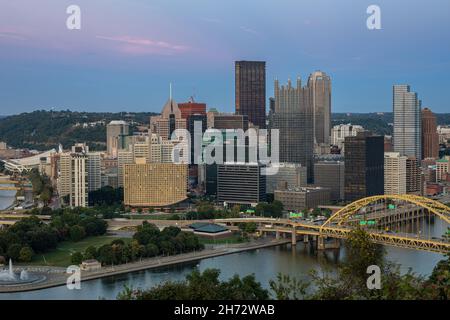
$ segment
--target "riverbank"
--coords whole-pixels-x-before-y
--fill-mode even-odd
[[[128,273],[178,264],[215,257],[263,248],[282,245],[290,242],[290,240],[283,239],[281,240],[273,240],[263,239],[249,243],[237,244],[217,247],[196,252],[181,254],[173,256],[157,257],[131,263],[109,267],[103,267],[101,270],[93,272],[81,272],[81,282]],[[7,293],[33,291],[43,289],[61,286],[65,285],[69,274],[67,274],[60,268],[38,267],[31,267],[35,270],[47,270],[46,275],[48,279],[44,282],[28,285],[6,286],[0,286],[0,293]],[[23,266],[15,269],[23,269],[32,270],[29,267]]]

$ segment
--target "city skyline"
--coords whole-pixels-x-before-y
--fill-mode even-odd
[[[194,95],[196,99],[218,109],[228,112],[234,111],[234,62],[238,60],[255,60],[266,61],[266,105],[273,90],[273,80],[307,76],[317,70],[327,72],[333,83],[332,112],[386,112],[391,110],[391,85],[398,83],[408,83],[420,93],[424,106],[429,106],[436,114],[449,110],[443,93],[450,83],[446,74],[449,64],[450,42],[444,40],[449,38],[450,23],[444,14],[450,9],[449,2],[439,0],[432,5],[398,1],[394,3],[379,1],[382,20],[382,30],[368,30],[366,26],[368,0],[355,5],[346,0],[336,7],[332,1],[323,1],[318,5],[312,1],[295,2],[286,0],[282,3],[247,1],[239,4],[234,1],[213,4],[199,0],[194,7],[183,1],[145,3],[141,1],[116,1],[113,5],[103,0],[92,3],[82,0],[77,1],[82,13],[81,30],[68,30],[65,26],[69,1],[42,0],[38,9],[21,0],[12,2],[1,1],[3,9],[0,13],[0,98],[3,115],[50,108],[79,111],[142,111],[157,112],[167,99],[170,81],[174,84],[174,100],[183,101]],[[238,4],[241,10],[234,11]]]

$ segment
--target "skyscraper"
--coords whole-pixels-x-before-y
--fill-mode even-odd
[[[249,121],[260,128],[266,128],[266,88],[265,65],[265,61],[235,61],[235,102],[236,114],[247,115]]]
[[[75,144],[72,148],[71,152],[62,153],[60,159],[60,171],[58,181],[58,192],[60,197],[64,197],[69,196],[68,203],[71,207],[86,207],[88,204],[88,193],[89,175],[87,162],[88,160],[88,147],[83,144]]]
[[[325,73],[321,71],[316,71],[309,76],[307,86],[309,93],[313,116],[314,143],[319,145],[321,144],[330,145],[331,113],[331,78]]]
[[[406,194],[406,184],[407,180],[406,176],[407,156],[402,156],[396,152],[386,152],[384,155],[384,194]]]
[[[406,156],[413,156],[420,160],[422,156],[421,145],[421,103],[416,92],[410,92],[410,85],[393,85],[393,108],[394,116],[393,137],[394,151]]]
[[[346,201],[354,201],[366,197],[374,195],[382,195],[384,192],[384,138],[381,136],[372,136],[370,132],[360,132],[355,136],[345,137],[345,182],[344,189]]]
[[[436,117],[433,113],[429,108],[424,108],[422,111],[422,159],[431,158],[435,159],[439,157],[439,136],[437,132]]]
[[[275,102],[274,111],[271,115],[270,120],[270,128],[279,130],[279,162],[299,163],[307,168],[309,182],[313,181],[313,131],[311,106],[307,89],[302,88],[300,79],[297,79],[296,87],[292,87],[290,79],[286,86],[279,86],[278,80],[275,80],[274,91],[275,89]]]
[[[107,153],[111,158],[117,158],[118,150],[122,148],[119,147],[119,137],[129,134],[129,126],[127,122],[123,121],[111,121],[107,126]]]
[[[152,116],[150,119],[150,126],[151,132],[157,134],[164,140],[170,140],[173,132],[177,129],[186,129],[186,119],[182,118],[182,113],[177,104],[172,98],[171,92],[169,99],[164,106],[159,116]]]

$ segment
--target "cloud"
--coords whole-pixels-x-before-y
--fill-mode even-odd
[[[240,29],[248,33],[256,35],[258,35],[260,34],[256,31],[250,28],[244,26],[240,26]]]
[[[17,32],[5,30],[0,30],[0,38],[12,39],[21,41],[28,40],[28,37],[23,34]]]
[[[164,41],[157,41],[149,39],[143,38],[139,38],[128,36],[103,36],[99,35],[95,37],[98,39],[105,40],[122,44],[119,50],[125,53],[134,54],[166,54],[170,55],[179,52],[184,52],[189,50],[190,48],[187,46],[176,44],[169,43]]]

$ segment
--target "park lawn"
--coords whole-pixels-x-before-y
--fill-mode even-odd
[[[123,240],[126,243],[132,240],[129,238],[121,238],[110,236],[98,236],[96,237],[89,237],[77,242],[66,241],[59,243],[56,249],[52,251],[48,252],[44,254],[35,254],[32,260],[29,264],[33,265],[48,266],[66,267],[71,265],[71,254],[78,251],[83,253],[87,247],[92,246],[98,248],[105,244],[109,244],[111,241],[119,239]]]

